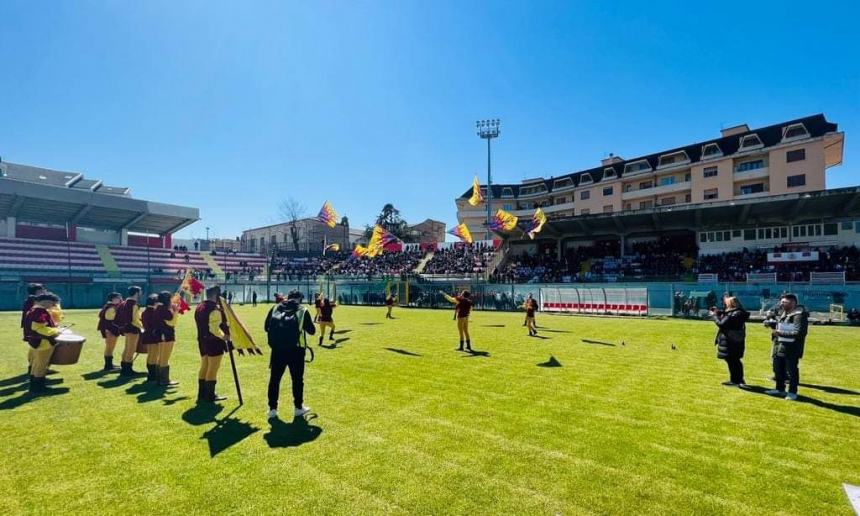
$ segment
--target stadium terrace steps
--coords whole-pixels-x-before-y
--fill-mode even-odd
[[[107,245],[96,245],[96,249],[104,267],[107,272],[108,276],[113,278],[120,277],[120,270],[116,261],[111,253]]]
[[[200,254],[201,258],[208,264],[208,267],[218,280],[223,281],[225,280],[225,275],[224,271],[209,252],[201,251]]]
[[[94,244],[45,240],[0,238],[0,270],[38,274],[49,273],[66,274],[103,275],[107,272]]]
[[[423,273],[425,267],[433,257],[435,255],[431,250],[417,265],[413,272],[417,274]]]

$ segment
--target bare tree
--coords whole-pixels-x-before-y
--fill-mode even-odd
[[[301,202],[294,198],[290,197],[279,204],[278,209],[278,214],[280,218],[290,224],[290,234],[294,247],[294,251],[299,251],[299,234],[297,225],[297,221],[305,216],[307,209]]]

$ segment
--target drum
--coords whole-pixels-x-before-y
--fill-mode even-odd
[[[74,334],[66,330],[55,338],[56,342],[50,363],[54,365],[72,365],[78,362],[82,349],[83,345],[86,341],[85,337]]]

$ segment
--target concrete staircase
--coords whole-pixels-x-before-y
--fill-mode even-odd
[[[433,259],[434,253],[429,251],[428,253],[418,264],[415,268],[413,272],[417,274],[423,273],[424,269],[429,261]]]
[[[96,250],[108,276],[112,278],[117,278],[121,276],[119,267],[109,248],[105,245],[96,245]]]
[[[223,270],[212,255],[207,251],[201,251],[199,254],[206,263],[211,270],[212,274],[214,274],[219,281],[225,281],[226,276]]]

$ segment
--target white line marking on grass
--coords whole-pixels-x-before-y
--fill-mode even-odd
[[[844,483],[843,486],[847,496],[855,512],[855,514],[860,515],[860,487]]]

